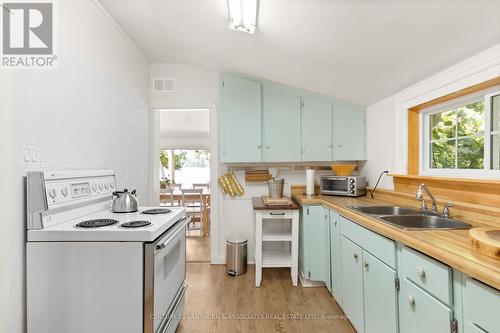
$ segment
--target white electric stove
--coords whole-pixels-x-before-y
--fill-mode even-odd
[[[35,172],[28,174],[27,179],[27,320],[27,333],[63,333],[106,332],[155,333],[174,332],[180,320],[184,305],[186,259],[185,248],[185,227],[187,223],[185,209],[180,207],[141,207],[135,213],[113,213],[111,209],[113,200],[112,193],[117,187],[113,170],[94,170],[90,171]]]

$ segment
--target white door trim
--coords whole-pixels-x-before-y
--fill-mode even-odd
[[[151,155],[153,159],[152,163],[151,174],[153,193],[153,205],[159,205],[159,186],[154,186],[154,184],[159,184],[159,179],[158,170],[160,163],[159,159],[160,139],[159,131],[160,129],[159,109],[209,109],[209,120],[210,149],[211,155],[210,165],[211,189],[211,222],[210,227],[211,261],[212,264],[220,264],[219,253],[223,253],[224,249],[218,248],[224,243],[219,239],[224,233],[220,217],[222,216],[222,197],[217,185],[217,180],[221,172],[221,164],[219,154],[220,145],[218,131],[218,113],[217,106],[211,102],[197,102],[153,101],[151,104],[152,113],[151,138]]]

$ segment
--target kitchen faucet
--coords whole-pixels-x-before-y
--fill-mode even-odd
[[[434,197],[428,188],[423,182],[421,185],[419,185],[416,197],[421,203],[421,205],[420,209],[423,210],[427,210],[427,206],[423,197],[423,191],[425,191],[428,196],[431,200],[432,204],[432,209],[431,207],[432,212],[437,213],[437,206],[436,201]]]

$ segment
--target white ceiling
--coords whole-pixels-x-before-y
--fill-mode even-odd
[[[160,110],[160,133],[161,137],[209,137],[209,110],[205,109],[172,109],[164,110]]]
[[[228,30],[226,0],[99,0],[117,22],[152,62],[169,62],[186,64],[217,72],[221,67],[257,76],[367,105],[374,103],[432,74],[500,42],[500,0],[261,0],[256,34],[252,35]]]

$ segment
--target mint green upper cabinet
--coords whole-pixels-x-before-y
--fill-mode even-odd
[[[302,124],[302,161],[332,161],[332,103],[321,99],[307,96],[303,96]]]
[[[365,160],[365,108],[357,105],[341,101],[335,101],[333,105],[333,159],[338,161],[345,160]]]
[[[396,272],[391,268],[367,252],[363,250],[363,270],[365,321],[365,333],[377,333],[381,332],[388,333],[398,333],[398,310],[397,293],[395,285],[395,281],[397,276]]]
[[[342,306],[342,274],[341,269],[342,265],[341,248],[341,237],[339,215],[334,211],[330,211],[330,254],[331,280],[331,292],[335,299],[338,304]]]
[[[364,316],[363,283],[362,260],[362,250],[360,247],[344,236],[341,236],[341,243],[342,269],[342,287],[343,303],[342,301],[343,310],[358,333],[364,333]]]
[[[301,160],[301,138],[300,134],[301,120],[301,98],[300,94],[291,89],[267,85],[263,85],[263,143],[262,162],[292,162]]]
[[[255,81],[228,74],[224,74],[222,99],[223,97],[222,118],[222,158],[223,162],[261,162],[261,156],[261,84]]]

